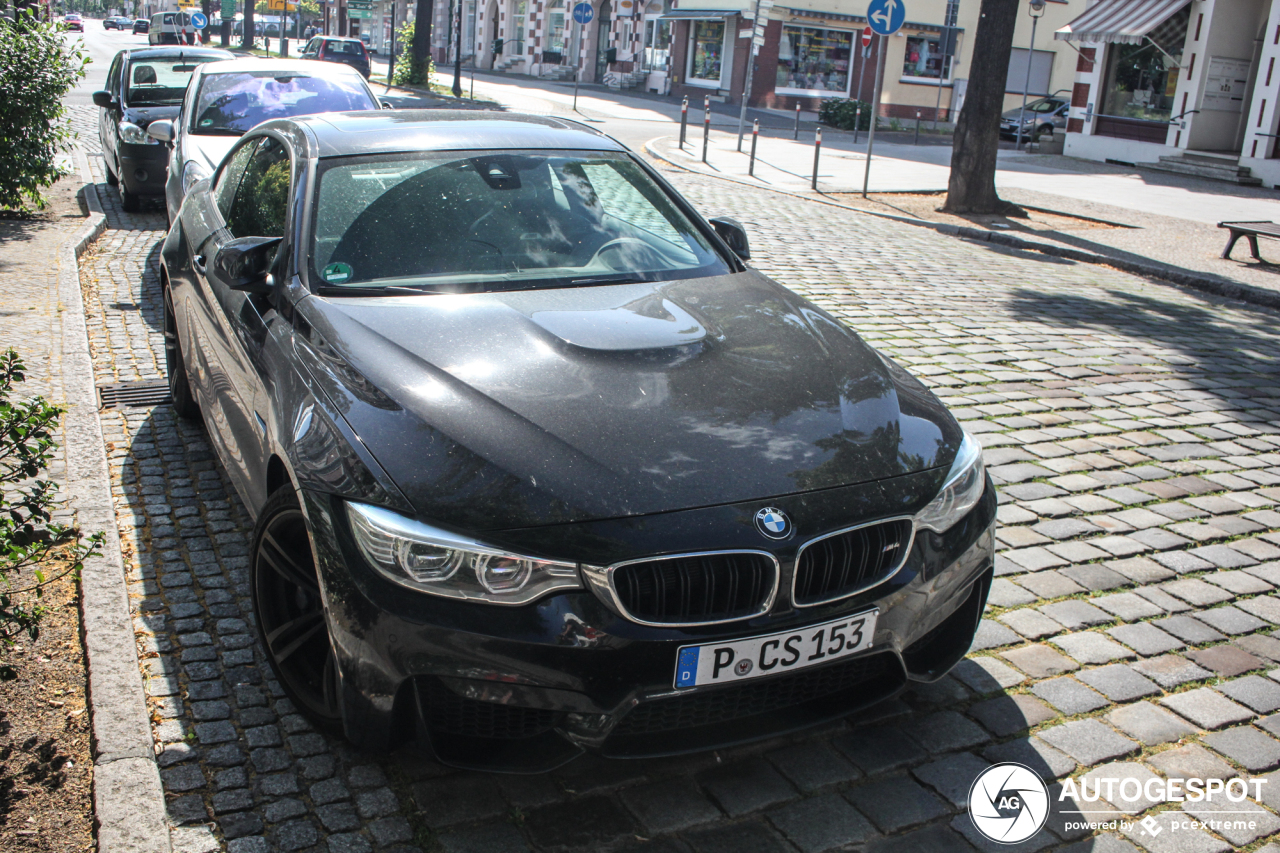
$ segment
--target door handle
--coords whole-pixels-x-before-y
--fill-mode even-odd
[[[198,254],[192,257],[193,267],[202,275],[206,275],[205,256],[202,254]]]

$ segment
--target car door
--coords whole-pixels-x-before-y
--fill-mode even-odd
[[[210,360],[208,394],[214,406],[212,430],[217,430],[227,466],[246,502],[255,503],[249,496],[258,486],[268,453],[265,375],[262,354],[270,322],[279,318],[268,297],[231,289],[230,283],[220,278],[213,261],[219,249],[237,237],[284,237],[293,168],[288,147],[275,136],[260,136],[239,148],[227,162],[229,170],[243,169],[230,201],[211,206],[206,202],[190,206],[215,213],[219,219],[197,254],[195,304]]]
[[[104,158],[114,174],[119,175],[118,150],[118,125],[122,108],[121,71],[125,63],[125,52],[118,52],[108,71],[104,88],[111,96],[114,102],[113,106],[100,108],[99,123],[100,143]]]

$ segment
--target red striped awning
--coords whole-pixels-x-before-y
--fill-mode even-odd
[[[1055,32],[1055,39],[1068,41],[1139,44],[1154,30],[1187,5],[1191,0],[1100,0],[1096,4],[1068,24]]]

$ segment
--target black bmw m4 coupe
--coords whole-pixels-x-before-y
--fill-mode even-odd
[[[855,713],[918,681],[937,680],[968,651],[992,581],[996,498],[977,443],[923,385],[821,309],[749,267],[747,232],[731,218],[705,220],[653,169],[611,138],[568,120],[487,112],[401,111],[328,114],[263,123],[240,139],[211,178],[194,184],[162,248],[165,332],[172,399],[180,415],[202,418],[227,472],[256,521],[249,565],[261,645],[289,695],[317,724],[371,750],[422,738],[447,765],[515,772],[545,771],[587,751],[614,757],[659,756],[722,747]]]

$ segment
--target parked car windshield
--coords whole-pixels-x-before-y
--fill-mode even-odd
[[[176,57],[154,58],[132,61],[127,72],[127,102],[133,106],[168,104],[176,104],[181,102],[193,72],[197,66],[191,61]]]
[[[313,277],[322,287],[416,286],[455,292],[510,290],[642,280],[652,281],[728,274],[731,268],[667,194],[628,155],[611,152],[445,152],[337,159],[322,164],[314,210]]]
[[[192,117],[191,133],[203,135],[241,135],[258,124],[273,119],[325,112],[378,109],[378,105],[360,80],[312,76],[295,71],[262,70],[253,72],[225,72],[203,76]]]

